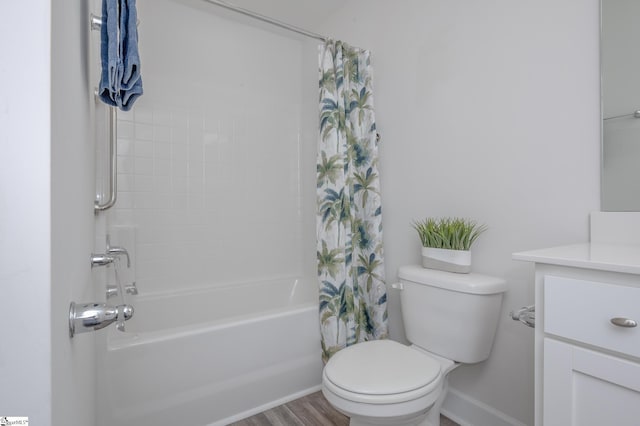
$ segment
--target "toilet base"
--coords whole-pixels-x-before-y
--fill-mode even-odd
[[[448,378],[446,375],[442,380],[442,386],[437,399],[420,411],[411,413],[404,416],[401,415],[389,417],[379,417],[363,415],[354,415],[353,413],[342,411],[334,399],[333,395],[323,390],[325,397],[334,408],[346,415],[350,417],[350,426],[440,426],[440,411],[448,390]]]
[[[357,419],[351,418],[349,425],[352,426],[439,426],[439,423],[436,425],[429,423],[427,420],[428,413],[424,413],[424,414],[418,417],[413,416],[405,419],[396,417],[391,420],[385,419],[363,419],[359,418]],[[392,423],[388,422],[392,421]]]
[[[422,414],[414,414],[405,418],[400,417],[396,417],[391,420],[380,418],[357,418],[351,417],[350,420],[349,426],[440,426],[440,411],[448,390],[448,377],[445,376],[442,390],[440,396],[431,407],[427,408]]]
[[[350,426],[430,426],[429,423],[423,423],[423,420],[427,418],[430,409],[436,405],[434,399],[422,398],[409,403],[414,408],[405,406],[402,410],[398,410],[398,407],[390,406],[385,407],[377,405],[369,406],[364,406],[360,404],[345,403],[347,401],[334,397],[336,396],[324,389],[322,391],[326,399],[334,408],[350,418]]]
[[[350,426],[440,426],[440,411],[449,388],[448,381],[449,373],[460,365],[460,364],[412,345],[413,350],[418,350],[427,354],[438,361],[441,365],[441,377],[439,385],[440,389],[435,390],[424,397],[398,404],[381,405],[375,404],[367,404],[348,401],[334,394],[323,384],[322,392],[329,403],[336,409],[350,418]]]

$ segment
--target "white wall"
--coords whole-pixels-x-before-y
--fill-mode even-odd
[[[139,34],[145,94],[138,100],[130,113],[119,113],[118,143],[119,189],[118,202],[110,217],[114,242],[135,249],[135,275],[140,292],[145,293],[206,285],[259,280],[278,277],[315,276],[313,242],[315,151],[303,151],[302,145],[315,146],[315,135],[308,141],[309,133],[304,130],[305,115],[315,118],[315,102],[308,111],[303,104],[303,84],[316,88],[315,71],[303,78],[302,42],[289,34],[281,35],[216,14],[220,9],[209,6],[194,8],[172,0],[138,4],[140,20]],[[311,183],[305,188],[300,181]]]
[[[95,219],[93,209],[95,194],[95,148],[91,113],[93,101],[92,88],[97,85],[97,80],[90,81],[89,63],[98,59],[89,52],[99,52],[99,44],[90,45],[89,28],[89,2],[57,1],[52,13],[51,47],[52,51],[51,76],[51,285],[52,397],[52,425],[84,426],[95,424],[95,333],[78,334],[71,340],[68,334],[68,312],[70,302],[92,302],[105,300],[96,298],[96,283],[92,280],[90,258],[94,245]]]
[[[29,2],[4,2],[0,8],[0,139],[2,165],[0,169],[0,345],[0,416],[28,416],[32,424],[50,425],[52,406],[50,312],[51,275],[50,244],[50,102],[50,0],[36,0]]]
[[[410,225],[413,219],[443,215],[468,216],[490,226],[473,248],[473,271],[506,278],[509,283],[493,352],[488,362],[460,368],[452,373],[451,386],[456,390],[505,414],[508,421],[533,424],[533,332],[506,317],[510,309],[533,303],[533,266],[512,261],[510,253],[521,250],[588,241],[588,212],[599,209],[599,117],[598,0],[515,2],[510,0],[472,1],[417,0],[389,1],[349,0],[343,10],[318,27],[317,31],[373,51],[374,81],[378,129],[381,135],[381,177],[388,284],[395,280],[398,265],[419,262],[419,241]],[[390,323],[392,338],[404,340],[398,296],[390,290]]]
[[[0,277],[2,350],[0,354],[0,415],[27,416],[32,424],[53,425],[90,425],[94,422],[93,340],[91,335],[80,336],[71,342],[68,333],[68,309],[71,300],[92,299],[89,258],[93,241],[93,142],[88,133],[87,107],[89,96],[86,79],[85,59],[87,11],[69,0],[64,7],[51,9],[49,1],[23,3],[16,2],[2,6],[0,33],[0,50],[3,60],[0,70],[0,141],[3,163],[0,169]]]

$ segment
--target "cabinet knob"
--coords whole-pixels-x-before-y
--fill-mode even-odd
[[[637,322],[634,320],[628,318],[616,317],[617,318],[613,318],[609,321],[614,325],[619,326],[619,327],[632,328],[637,326]]]

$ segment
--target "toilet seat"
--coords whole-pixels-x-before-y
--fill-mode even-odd
[[[391,340],[379,340],[360,343],[342,350],[333,356],[323,370],[323,383],[326,389],[335,395],[348,401],[371,404],[397,404],[421,398],[440,388],[442,375],[440,363],[426,354]]]

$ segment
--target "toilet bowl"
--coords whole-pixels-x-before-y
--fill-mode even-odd
[[[506,282],[499,278],[475,274],[460,274],[426,269],[416,265],[399,267],[400,282],[392,286],[399,290],[406,337],[413,346],[407,346],[391,340],[369,341],[350,346],[334,354],[323,370],[322,391],[327,400],[338,410],[351,418],[350,426],[440,426],[440,410],[448,389],[448,374],[461,363],[472,364],[488,359],[494,339],[503,295],[507,288]]]
[[[322,380],[322,390],[325,397],[335,408],[351,418],[350,426],[384,425],[388,426],[415,425],[439,426],[439,408],[446,394],[448,373],[458,365],[452,361],[424,351],[414,346],[410,347],[391,340],[379,340],[366,342],[346,348],[332,357],[325,367]],[[438,409],[434,410],[438,417],[434,420],[427,416],[435,405]]]

